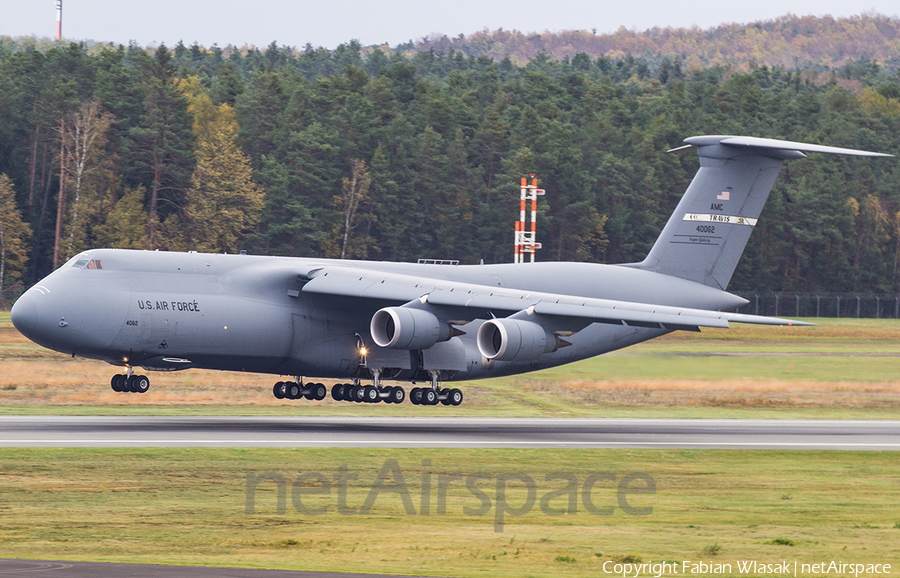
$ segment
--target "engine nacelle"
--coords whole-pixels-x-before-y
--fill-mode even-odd
[[[488,359],[500,361],[530,361],[536,359],[545,353],[550,353],[558,348],[557,337],[535,322],[514,319],[493,319],[484,323],[479,329],[477,336],[477,345],[482,355]]]
[[[418,350],[430,348],[439,341],[445,341],[451,337],[451,329],[449,324],[443,323],[433,314],[424,310],[406,307],[390,307],[379,310],[373,317],[370,324],[370,331],[373,341],[380,347],[396,349]]]

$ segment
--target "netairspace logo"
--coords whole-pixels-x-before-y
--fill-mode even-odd
[[[834,560],[815,563],[802,563],[796,560],[792,561],[783,560],[775,562],[761,562],[749,560],[738,560],[733,563],[727,562],[716,563],[685,560],[680,562],[619,563],[611,561],[603,562],[602,571],[606,574],[620,576],[624,578],[636,578],[640,576],[652,576],[656,578],[666,575],[778,575],[792,575],[796,577],[804,575],[852,575],[856,578],[860,575],[889,575],[891,571],[891,564],[864,563],[848,563],[838,560]]]
[[[447,515],[447,492],[454,483],[457,490],[463,488],[480,503],[477,507],[463,506],[462,513],[468,516],[485,516],[494,510],[494,532],[503,532],[507,517],[525,516],[538,504],[542,513],[549,516],[574,515],[579,511],[579,498],[584,511],[597,516],[610,516],[617,512],[612,500],[612,493],[619,511],[627,515],[648,516],[653,510],[644,499],[630,497],[637,495],[651,495],[656,493],[656,481],[647,473],[629,473],[619,476],[611,472],[595,472],[580,480],[571,472],[554,472],[545,474],[544,481],[552,488],[539,496],[538,485],[533,476],[523,472],[507,472],[503,473],[477,472],[466,475],[442,472],[435,475],[426,469],[421,475],[421,491],[418,512],[398,460],[390,459],[385,461],[370,487],[364,503],[357,508],[348,504],[348,483],[360,477],[345,464],[330,476],[320,472],[301,472],[291,484],[291,501],[296,511],[306,516],[320,516],[332,511],[344,516],[367,515],[375,509],[377,501],[391,499],[381,494],[391,494],[402,503],[406,516],[431,516],[432,506],[432,491],[436,490],[435,515]],[[288,477],[274,472],[247,472],[245,514],[256,514],[256,493],[261,484],[275,483],[277,490],[276,512],[280,515],[286,514]],[[519,497],[524,490],[525,498],[517,497],[518,503],[512,504],[506,498],[511,491]],[[321,505],[325,501],[335,494],[335,504]],[[431,468],[431,460],[422,460],[422,468]],[[641,501],[639,505],[632,504],[631,500]]]

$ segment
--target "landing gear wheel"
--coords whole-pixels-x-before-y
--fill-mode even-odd
[[[150,387],[150,382],[148,378],[142,374],[138,376],[132,376],[132,391],[142,394],[146,393]]]
[[[124,376],[120,374],[115,374],[117,375],[112,376],[110,383],[112,390],[116,392],[121,392],[123,391],[120,384],[120,380],[124,379]]]
[[[333,400],[338,401],[342,401],[344,392],[344,384],[336,384],[331,388],[331,393]]]
[[[364,400],[364,387],[359,385],[354,385],[351,389],[350,397],[351,401],[359,403]]]
[[[438,394],[434,389],[430,388],[425,388],[422,394],[422,405],[436,405],[438,401]]]
[[[363,400],[368,403],[377,403],[380,399],[378,389],[373,386],[365,386],[363,393]]]
[[[324,400],[327,395],[327,389],[325,385],[321,383],[317,383],[312,386],[313,398],[318,401]]]
[[[133,375],[129,377],[127,375],[124,380],[124,385],[122,391],[131,393],[135,392],[133,385],[135,376]]]
[[[450,405],[457,406],[461,405],[463,398],[463,394],[461,390],[454,388],[449,391],[448,398]]]
[[[277,382],[273,387],[273,394],[275,398],[280,399],[284,399],[286,396],[286,382]]]
[[[451,401],[449,396],[451,389],[441,389],[439,393],[439,397],[444,397],[440,401],[440,403],[446,406],[451,405]]]
[[[302,388],[296,383],[290,382],[286,382],[286,390],[285,397],[294,400],[299,399],[302,395]]]
[[[401,386],[391,387],[388,397],[386,399],[387,402],[398,404],[402,403],[405,399],[406,395],[404,390]]]
[[[412,403],[415,405],[421,405],[423,396],[422,395],[422,388],[416,387],[411,390],[410,398]]]

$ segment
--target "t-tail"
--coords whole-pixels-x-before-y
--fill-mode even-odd
[[[668,152],[696,149],[700,159],[700,168],[645,260],[633,266],[697,282],[724,290],[728,285],[753,229],[756,224],[784,160],[805,158],[804,152],[815,152],[874,157],[888,157],[892,155],[762,138],[733,136],[696,136],[684,140],[685,145]]]

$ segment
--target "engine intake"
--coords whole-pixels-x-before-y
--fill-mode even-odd
[[[482,355],[488,359],[502,361],[530,361],[536,359],[545,353],[554,352],[558,347],[557,337],[535,322],[513,319],[493,319],[484,323],[479,329],[477,336],[477,345]]]
[[[449,324],[443,323],[433,314],[425,310],[406,307],[390,307],[382,309],[375,313],[370,324],[370,331],[372,338],[377,345],[384,348],[415,350],[428,349],[439,341],[445,341],[451,337],[451,328]]]

